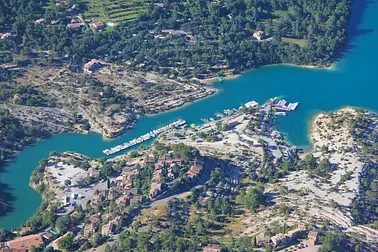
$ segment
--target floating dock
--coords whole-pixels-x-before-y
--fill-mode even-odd
[[[136,145],[144,142],[159,135],[160,134],[172,128],[181,126],[186,124],[186,120],[181,119],[172,123],[152,131],[139,137],[120,145],[118,145],[109,149],[106,149],[102,152],[107,155],[111,155],[129,148]]]
[[[292,111],[296,109],[299,104],[298,102],[294,102],[296,103],[291,103],[286,107],[288,108]]]
[[[286,105],[287,101],[285,100],[281,100],[277,103],[277,107],[286,107]]]
[[[286,100],[279,100],[273,107],[278,110],[291,111],[293,111],[298,107],[299,103],[300,102],[290,103],[287,105],[286,106],[287,102]]]

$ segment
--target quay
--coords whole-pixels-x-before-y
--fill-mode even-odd
[[[172,128],[181,126],[186,124],[186,120],[181,119],[172,123],[152,131],[137,138],[131,140],[127,142],[120,145],[118,145],[109,149],[106,149],[102,152],[107,155],[111,155],[129,148],[136,145],[144,142],[159,135],[160,134]]]

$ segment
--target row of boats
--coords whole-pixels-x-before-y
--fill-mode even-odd
[[[107,155],[111,155],[124,150],[131,147],[144,142],[159,135],[160,134],[172,128],[181,126],[186,124],[186,120],[180,119],[168,125],[167,125],[152,131],[139,137],[129,141],[120,145],[118,145],[109,149],[106,149],[102,152]]]

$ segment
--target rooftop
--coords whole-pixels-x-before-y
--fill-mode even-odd
[[[206,246],[203,248],[203,252],[220,252],[222,250],[221,247],[215,246]]]
[[[34,21],[35,24],[40,24],[44,22],[46,20],[43,18],[41,18]]]
[[[43,245],[43,241],[41,236],[37,234],[32,234],[34,235],[30,235],[22,237],[12,240],[8,242],[8,246],[14,251],[25,251],[29,250],[33,247],[39,247]]]
[[[191,178],[192,178],[198,175],[200,172],[202,168],[203,167],[197,164],[196,164],[192,166],[191,167],[187,173],[187,176]]]
[[[82,23],[71,23],[67,25],[67,27],[72,28],[80,28],[82,25]]]

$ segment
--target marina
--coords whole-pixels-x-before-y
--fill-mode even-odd
[[[138,144],[140,144],[151,139],[168,130],[172,128],[178,127],[186,124],[186,120],[181,119],[162,127],[155,130],[153,130],[137,138],[135,138],[125,143],[116,146],[109,149],[106,149],[102,152],[107,155],[111,155],[116,153],[127,149]]]

